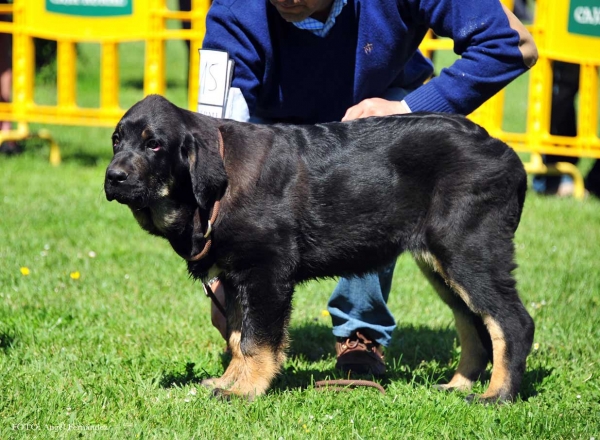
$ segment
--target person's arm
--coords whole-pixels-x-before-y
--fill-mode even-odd
[[[240,89],[248,107],[251,116],[254,112],[260,90],[265,67],[265,59],[270,55],[264,52],[267,48],[258,48],[252,40],[248,31],[232,11],[227,7],[216,2],[210,7],[206,21],[206,31],[202,47],[206,49],[210,49],[226,51],[235,62],[232,87]],[[268,32],[267,23],[258,23],[253,32],[257,33]]]
[[[251,40],[248,33],[235,15],[228,7],[214,2],[209,11],[206,21],[206,31],[202,47],[206,49],[210,49],[226,51],[235,62],[230,94],[236,98],[232,100],[232,105],[248,108],[231,109],[232,119],[247,121],[247,117],[239,117],[239,115],[252,115],[256,106],[261,85],[265,61],[271,55],[257,48]],[[227,322],[226,318],[211,300],[211,323],[219,332],[223,338],[227,340]],[[221,281],[217,278],[210,280],[210,287],[215,297],[221,304],[225,305],[225,293]],[[259,23],[254,32],[264,32],[267,27],[266,23]],[[256,7],[256,5],[249,3],[248,8]]]
[[[355,119],[373,116],[384,116],[396,114],[402,114],[411,113],[411,110],[408,106],[405,100],[399,101],[389,100],[381,98],[371,98],[361,101],[360,103],[349,108],[342,119],[342,121],[349,121]]]
[[[211,299],[211,322],[214,327],[218,330],[223,339],[227,340],[227,320],[226,316],[222,313],[215,303],[213,299]],[[220,280],[216,278],[209,280],[209,287],[212,291],[214,296],[219,303],[225,308],[225,292],[222,284]]]
[[[438,111],[463,114],[469,114],[513,80],[534,65],[537,60],[537,50],[530,34],[515,16],[497,0],[423,0],[417,3],[417,12],[438,35],[450,37],[454,42],[454,51],[462,56],[449,67],[443,69],[439,75],[407,96],[404,100],[413,111]]]
[[[437,76],[405,97],[403,103],[376,99],[367,99],[348,109],[344,120],[370,116],[406,113],[412,111],[436,111],[463,114],[469,114],[518,76],[534,65],[537,60],[537,50],[530,34],[516,17],[497,0],[407,0],[402,7],[410,8],[414,21],[431,27],[439,36],[447,36],[453,39],[455,52],[462,56]]]

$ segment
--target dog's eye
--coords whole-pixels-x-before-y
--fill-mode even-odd
[[[117,135],[113,135],[112,140],[113,147],[116,147],[118,145],[119,141],[119,137]]]
[[[156,140],[149,140],[146,145],[147,147],[148,148],[155,152],[160,150],[162,148]]]

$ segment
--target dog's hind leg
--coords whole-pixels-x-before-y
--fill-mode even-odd
[[[431,249],[438,272],[454,294],[458,295],[471,312],[470,317],[474,314],[481,320],[491,340],[493,369],[489,387],[481,396],[470,395],[467,400],[476,400],[483,403],[489,403],[513,400],[519,390],[525,369],[526,361],[533,341],[534,327],[533,321],[519,298],[511,272],[515,266],[513,262],[512,232],[502,233],[503,228],[498,226],[498,219],[503,217],[492,211],[488,217],[479,219],[479,229],[458,237],[451,234],[441,234],[431,242],[436,244],[435,249]],[[480,327],[479,320],[472,320],[469,332]],[[457,322],[459,333],[464,332],[460,327],[465,325],[466,319],[461,318]],[[487,338],[478,338],[485,349]],[[459,371],[461,375],[467,370]],[[476,355],[476,359],[484,359]]]
[[[291,310],[291,296],[293,288],[291,283],[285,286],[279,285],[277,289],[264,282],[264,278],[254,277],[261,280],[253,285],[244,285],[228,305],[228,343],[233,357],[222,378],[211,379],[205,384],[214,388],[213,395],[227,399],[232,395],[241,395],[251,399],[266,392],[285,360],[285,350],[287,346],[287,327]]]
[[[442,390],[452,390],[469,391],[474,381],[478,379],[485,370],[488,363],[491,359],[492,345],[490,337],[480,317],[471,311],[459,295],[453,292],[440,273],[442,271],[439,262],[430,254],[417,254],[415,258],[418,266],[444,302],[452,309],[459,338],[461,349],[460,359],[457,369],[449,383],[436,386]]]

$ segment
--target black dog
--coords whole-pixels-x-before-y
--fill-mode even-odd
[[[120,120],[113,135],[114,157],[106,171],[105,186],[106,197],[128,205],[143,229],[168,239],[176,252],[187,260],[191,276],[205,280],[210,272],[219,274],[225,288],[229,343],[233,357],[223,377],[207,381],[222,395],[239,394],[251,397],[265,392],[284,361],[294,284],[313,278],[362,274],[379,269],[405,250],[412,253],[437,292],[454,312],[462,352],[455,376],[440,388],[467,390],[493,359],[493,370],[488,390],[477,398],[485,403],[513,399],[518,392],[533,339],[534,325],[518,296],[511,272],[515,268],[513,238],[519,222],[526,190],[526,174],[519,158],[509,147],[463,117],[440,114],[414,114],[307,126],[277,125],[263,126],[210,118],[179,108],[156,94],[136,103]]]

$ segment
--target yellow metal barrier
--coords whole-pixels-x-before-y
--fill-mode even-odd
[[[119,104],[119,67],[118,45],[124,42],[145,41],[144,94],[165,93],[165,40],[191,40],[188,101],[190,108],[195,108],[197,100],[199,57],[198,53],[205,30],[205,19],[210,0],[192,0],[192,12],[173,11],[167,8],[166,0],[124,0],[105,2],[94,2],[51,0],[15,0],[13,5],[0,5],[0,15],[12,14],[13,22],[0,22],[0,32],[13,34],[13,84],[12,103],[0,103],[0,120],[17,121],[17,129],[5,134],[0,133],[0,141],[22,139],[30,135],[27,123],[36,122],[52,124],[111,126],[115,124],[125,111]],[[99,43],[101,47],[100,86],[100,106],[96,108],[80,107],[76,102],[76,43]],[[34,100],[34,37],[57,41],[57,105],[39,105]],[[47,131],[41,131],[38,136],[51,141],[50,161],[54,164],[60,163],[60,152]],[[167,28],[167,20],[185,20],[191,22],[191,30]]]
[[[0,141],[22,139],[30,135],[27,123],[34,122],[53,124],[113,126],[125,110],[119,106],[119,67],[118,45],[124,42],[145,41],[144,94],[165,92],[165,41],[170,40],[190,40],[188,108],[196,108],[198,84],[198,53],[205,30],[205,19],[210,0],[192,0],[192,12],[169,10],[165,0],[116,0],[109,2],[86,2],[75,0],[14,0],[14,5],[0,5],[0,15],[13,14],[13,22],[0,21],[0,32],[13,34],[13,99],[11,103],[0,103],[0,120],[16,121],[17,128],[9,133],[0,133]],[[520,133],[504,131],[503,127],[505,91],[501,91],[469,117],[484,126],[494,136],[501,138],[517,150],[530,153],[530,161],[524,165],[529,173],[565,173],[574,176],[576,197],[584,197],[583,181],[577,168],[568,162],[546,167],[540,155],[547,154],[600,158],[600,141],[598,137],[598,70],[600,63],[600,6],[596,0],[538,0],[534,25],[530,28],[539,50],[539,61],[529,74],[529,91],[526,130]],[[554,136],[549,134],[552,81],[552,64],[554,60],[581,64],[581,69],[577,137]],[[76,102],[76,43],[98,42],[101,46],[100,87],[100,106],[95,108],[80,107]],[[57,41],[57,105],[41,105],[34,102],[34,37]],[[451,51],[453,43],[447,39],[437,39],[430,32],[420,48],[427,56],[436,51]],[[47,131],[42,131],[36,135],[51,141],[50,161],[54,164],[60,163],[60,152]],[[191,30],[167,28],[167,20],[182,20],[191,22]],[[506,6],[512,9],[512,0],[505,0]],[[112,5],[99,11],[99,4]]]
[[[502,139],[506,141],[506,134],[502,128],[505,98],[505,90],[502,90],[491,98],[468,117],[486,128],[491,135]],[[434,53],[438,51],[451,51],[453,48],[453,41],[447,38],[436,38],[431,29],[425,37],[419,48],[425,56],[432,58]],[[513,9],[514,0],[500,0],[509,10]],[[524,135],[515,133],[517,138],[520,138]]]
[[[545,166],[541,156],[547,154],[567,156],[600,158],[600,140],[598,136],[598,75],[600,63],[600,3],[596,0],[537,0],[534,24],[529,28],[534,37],[539,53],[539,60],[529,73],[528,103],[526,129],[524,133],[508,132],[503,129],[505,90],[501,91],[473,113],[470,118],[485,127],[492,135],[505,141],[518,151],[530,153],[530,158],[525,167],[528,173],[556,175],[568,174],[573,177],[575,189],[573,194],[577,198],[583,198],[585,194],[583,179],[577,167],[567,161]],[[550,123],[552,88],[552,61],[561,61],[580,64],[581,68],[576,137],[550,135]],[[451,40],[435,40],[429,33],[420,48],[428,55],[437,50],[448,50],[452,48]],[[503,2],[511,9],[513,2]]]
[[[588,0],[539,0],[533,34],[540,52],[539,62],[531,72],[529,92],[529,106],[526,142],[522,145],[515,145],[516,150],[531,151],[531,161],[525,165],[528,172],[555,174],[569,174],[573,176],[575,185],[575,197],[583,198],[585,193],[582,176],[576,166],[566,162],[558,163],[552,167],[544,165],[541,158],[542,154],[600,158],[600,140],[598,136],[598,69],[600,65],[600,2]],[[576,137],[550,135],[550,113],[552,82],[552,61],[563,61],[581,65]]]

